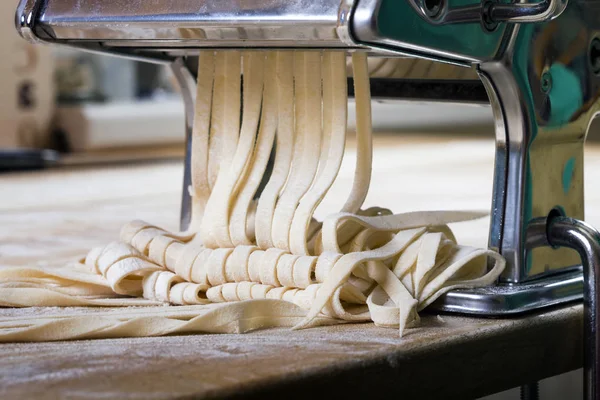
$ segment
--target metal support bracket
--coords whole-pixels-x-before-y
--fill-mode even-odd
[[[566,271],[562,271],[551,276],[521,284],[500,284],[488,287],[464,290],[457,290],[450,292],[441,298],[430,307],[435,310],[476,316],[497,317],[506,317],[520,314],[544,308],[575,301],[580,301],[583,297],[584,280],[582,266],[577,266]]]
[[[195,74],[186,63],[185,58],[179,58],[171,64],[171,69],[175,78],[176,78],[180,88],[184,102],[185,110],[185,148],[184,175],[182,193],[180,217],[180,227],[181,231],[186,231],[190,225],[191,219],[191,196],[189,190],[191,183],[192,136],[195,101],[195,97],[196,93],[194,89],[196,85],[196,79]]]
[[[583,299],[584,307],[584,398],[589,400],[599,398],[600,372],[600,356],[599,352],[600,334],[598,327],[598,306],[600,299],[600,292],[597,285],[597,280],[600,275],[600,232],[584,222],[571,218],[551,215],[547,218],[540,218],[532,223],[535,233],[531,235],[529,245],[533,247],[563,247],[573,249],[578,253],[581,259],[581,265],[569,271],[562,271],[551,277],[547,276],[537,281],[520,284],[510,284],[478,289],[458,290],[448,293],[430,307],[435,310],[482,316],[508,316],[567,302]]]

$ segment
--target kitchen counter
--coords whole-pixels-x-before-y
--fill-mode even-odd
[[[292,331],[285,329],[264,330],[242,335],[199,335],[44,343],[0,344],[0,397],[4,399],[47,398],[99,398],[144,399],[268,397],[297,398],[319,397],[320,392],[336,394],[333,398],[374,398],[382,396],[404,399],[451,398],[461,399],[478,397],[582,367],[582,306],[576,303],[513,319],[480,319],[424,313],[420,326],[408,330],[401,340],[396,330],[376,327],[372,324],[357,324]],[[132,219],[143,219],[171,230],[177,228],[182,169],[180,161],[73,167],[39,172],[4,175],[0,181],[0,266],[61,264],[85,255],[88,249],[115,239],[121,225]],[[425,209],[488,209],[491,193],[494,146],[491,138],[432,136],[383,136],[376,138],[372,189],[365,205],[388,206],[395,211]],[[459,242],[485,246],[488,220],[455,225]],[[320,210],[321,214],[335,210],[353,175],[351,160],[344,161],[339,180]],[[600,180],[600,148],[592,147],[586,156],[589,183]],[[588,221],[598,226],[600,192],[591,183],[588,187]],[[0,315],[38,315],[48,311],[43,309],[0,309]]]

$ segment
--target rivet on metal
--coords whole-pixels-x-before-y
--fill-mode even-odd
[[[549,93],[552,87],[552,77],[550,73],[545,71],[542,75],[541,80],[541,89],[543,93]]]

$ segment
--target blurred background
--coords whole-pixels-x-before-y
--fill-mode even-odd
[[[181,156],[184,133],[183,122],[183,106],[168,69],[160,66],[76,51],[72,49],[33,45],[20,38],[14,27],[14,17],[17,1],[5,1],[0,4],[0,48],[4,55],[0,61],[0,150],[4,167],[14,166],[19,154],[25,159],[31,154],[22,150],[55,149],[62,155],[99,155],[109,148],[113,158],[123,158],[118,153],[137,147],[149,149],[158,146],[163,149],[160,155],[147,150],[145,157]]]
[[[22,149],[53,149],[63,162],[80,163],[173,157],[182,157],[184,133],[184,110],[175,81],[169,69],[163,66],[87,53],[65,48],[32,45],[21,39],[14,28],[13,17],[17,1],[4,1],[0,6],[0,48],[5,56],[0,61],[0,149],[4,167],[16,166],[15,155],[28,156]],[[433,113],[430,105],[406,101],[399,114],[397,105],[377,101],[374,105],[374,124],[377,131],[412,132],[486,132],[491,138],[493,134],[492,114],[489,107],[440,103]],[[411,70],[436,72],[429,61],[428,66],[418,65]],[[353,106],[349,108],[353,125]]]
[[[3,37],[13,39],[0,44],[6,54],[12,54],[0,62],[3,73],[0,77],[3,96],[0,113],[0,147],[4,149],[31,148],[48,148],[57,150],[72,160],[83,154],[100,161],[105,153],[106,161],[127,158],[135,153],[136,157],[154,158],[182,156],[184,133],[184,109],[176,83],[168,67],[56,47],[34,46],[22,40],[15,32],[10,23],[0,25],[8,31]],[[493,136],[492,114],[489,106],[443,103],[437,104],[434,113],[430,104],[404,101],[399,114],[397,102],[375,101],[373,105],[374,129],[381,132],[425,132],[436,133],[450,131],[464,133],[485,131],[489,138]],[[354,123],[354,106],[349,104],[350,130]],[[10,14],[7,9],[2,18]]]

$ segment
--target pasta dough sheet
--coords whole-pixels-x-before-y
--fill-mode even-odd
[[[384,208],[361,209],[371,180],[372,147],[368,57],[362,52],[352,53],[352,70],[356,94],[357,144],[354,181],[345,199],[340,199],[340,211],[319,222],[314,215],[338,175],[346,143],[347,109],[346,53],[338,51],[202,51],[199,58],[198,85],[192,142],[191,174],[192,220],[188,232],[170,232],[143,221],[133,221],[122,228],[119,240],[92,250],[81,262],[61,268],[6,268],[0,270],[0,305],[6,307],[115,307],[109,311],[84,314],[57,313],[38,317],[0,317],[0,341],[33,341],[162,335],[180,333],[235,333],[272,327],[306,328],[317,325],[364,321],[398,329],[400,336],[407,327],[418,323],[418,312],[452,289],[484,286],[493,283],[504,269],[505,261],[496,252],[459,245],[447,224],[481,218],[486,213],[436,211],[395,214]],[[273,167],[262,190],[261,183],[274,153]],[[387,62],[374,68],[396,67],[394,63]]]

